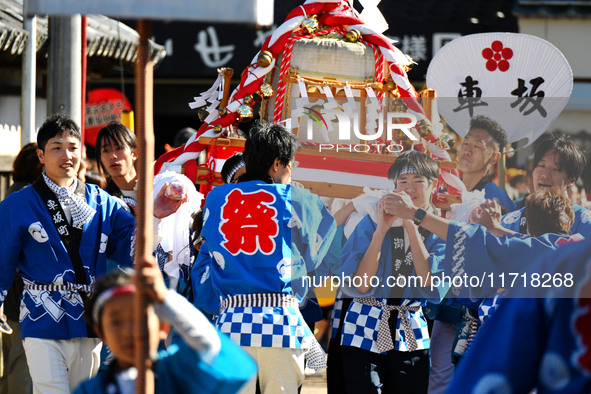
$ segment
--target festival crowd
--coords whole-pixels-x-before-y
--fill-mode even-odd
[[[3,305],[1,393],[135,393],[134,294],[141,293],[147,301],[147,340],[155,377],[155,393],[299,393],[307,375],[326,369],[328,393],[591,393],[591,242],[591,215],[577,185],[586,164],[585,155],[569,136],[559,132],[546,133],[536,142],[529,172],[510,182],[511,197],[494,182],[495,167],[508,143],[505,132],[497,122],[485,116],[474,116],[457,150],[457,166],[466,189],[462,209],[444,214],[432,203],[440,188],[441,170],[436,160],[417,149],[399,153],[385,176],[392,181],[392,190],[367,193],[350,200],[320,198],[291,180],[299,140],[282,125],[257,122],[247,135],[244,151],[227,159],[221,172],[224,183],[202,195],[185,175],[167,170],[154,176],[152,259],[135,259],[138,153],[135,134],[121,123],[113,122],[99,131],[93,161],[84,158],[79,125],[65,115],[53,115],[42,124],[35,143],[25,145],[15,160],[11,193],[0,204],[0,301]],[[327,304],[319,294],[333,284],[332,277],[342,280]]]

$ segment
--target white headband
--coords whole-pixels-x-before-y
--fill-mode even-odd
[[[434,179],[436,178],[431,178],[428,176],[421,174],[420,173],[414,165],[408,163],[403,166],[403,167],[396,176],[393,180],[394,184],[397,180],[397,178],[403,175],[410,174],[416,174],[424,176],[429,179]]]
[[[418,171],[414,165],[406,163],[393,180],[395,183],[397,180],[397,178],[403,175],[411,173],[417,173],[418,175]]]

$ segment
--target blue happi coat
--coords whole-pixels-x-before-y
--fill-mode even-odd
[[[57,232],[48,209],[34,187],[30,186],[8,196],[0,205],[0,248],[3,252],[0,256],[0,301],[3,302],[10,287],[17,269],[26,285],[64,285],[76,283],[75,272],[69,255]],[[84,225],[80,246],[80,256],[85,269],[88,283],[92,284],[96,278],[106,273],[106,262],[108,257],[123,266],[131,266],[133,262],[132,255],[132,239],[136,220],[121,207],[119,203],[96,185],[86,184],[85,189],[86,202],[97,211],[92,220]],[[21,297],[20,324],[22,336],[48,339],[63,340],[79,337],[87,337],[88,333],[84,316],[84,307],[79,293],[75,292],[25,289]]]
[[[538,393],[591,393],[591,243],[584,241],[564,245],[555,251],[539,257],[527,270],[529,274],[538,273],[568,274],[572,274],[573,282],[555,282],[551,288],[538,287],[538,291],[533,293],[524,289],[515,289],[512,297],[529,297],[525,298],[505,298],[495,313],[481,329],[455,373],[454,378],[448,390],[449,393],[487,393],[500,392],[527,393],[536,388]]]
[[[493,182],[491,181],[484,185],[485,186],[481,189],[485,191],[485,197],[488,199],[495,199],[509,211],[512,211],[514,208],[514,203],[509,197],[506,192]]]
[[[577,204],[573,204],[573,208],[575,216],[574,222],[570,229],[572,234],[579,233],[584,235],[591,232],[591,211]],[[501,220],[501,225],[506,228],[520,233],[520,226],[523,220],[525,223],[525,217],[523,216],[524,208],[504,215]]]
[[[527,269],[532,262],[543,254],[554,250],[573,239],[582,238],[579,234],[572,237],[555,234],[546,234],[535,238],[522,234],[506,235],[502,237],[496,236],[488,232],[486,228],[480,225],[450,221],[447,235],[445,260],[441,264],[442,271],[450,277],[464,277],[460,287],[450,289],[449,295],[476,299],[494,295],[497,288],[507,288],[514,276],[511,274],[517,274]],[[514,281],[515,288],[524,282]],[[466,280],[474,279],[471,284]],[[504,281],[499,280],[503,274]]]
[[[343,324],[341,344],[347,346],[352,346],[378,353],[377,342],[383,308],[353,301],[346,312]],[[368,214],[359,223],[343,247],[341,258],[343,276],[349,277],[353,275],[366,252],[377,225]],[[379,265],[376,274],[379,282],[366,293],[361,293],[352,286],[345,285],[341,287],[345,295],[351,297],[374,297],[385,303],[390,294],[392,285],[387,278],[393,278],[393,270],[391,232],[388,232],[382,244]],[[416,311],[405,311],[416,338],[418,350],[430,348],[430,343],[426,319],[421,308]],[[417,297],[430,297],[437,303],[443,294],[439,294],[438,289],[432,292],[412,284],[405,289],[405,298],[400,305],[407,306],[421,306],[426,304],[426,298]],[[445,250],[445,241],[432,234],[423,241],[429,254],[429,262],[435,274],[439,271],[439,265],[444,256]],[[394,349],[398,351],[408,351],[405,335],[399,315],[397,320],[396,333],[394,339]],[[405,253],[405,260],[395,263],[402,264],[412,264],[412,257],[409,253]],[[405,242],[408,252],[409,244]]]
[[[195,305],[212,314],[220,307],[220,301],[229,297],[242,294],[291,294],[301,298],[306,294],[307,282],[301,279],[318,266],[327,252],[336,230],[335,221],[318,197],[303,189],[281,184],[270,184],[257,180],[215,187],[208,195],[204,208],[202,237],[205,241],[193,269],[194,285],[207,287],[195,290]],[[311,332],[305,324],[297,307],[233,307],[222,310],[216,325],[242,346],[303,348],[306,337],[311,337]],[[213,295],[201,296],[211,290]]]

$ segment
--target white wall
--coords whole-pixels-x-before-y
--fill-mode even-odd
[[[4,155],[17,154],[21,147],[20,122],[20,96],[0,96],[0,155]],[[35,128],[38,129],[42,124],[46,118],[46,99],[37,97],[36,102]]]
[[[519,29],[520,33],[531,34],[543,38],[556,46],[564,55],[570,64],[573,71],[574,78],[591,78],[591,20],[543,18],[527,18],[519,20]]]

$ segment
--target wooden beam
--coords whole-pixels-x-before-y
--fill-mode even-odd
[[[224,137],[220,137],[216,138],[212,137],[200,137],[198,142],[204,145],[212,145],[232,147],[239,147],[244,148],[245,143],[245,139],[240,138],[228,137],[229,138]]]
[[[197,170],[197,177],[195,181],[195,184],[208,184],[207,178],[210,174],[210,170],[206,168],[200,167]],[[223,178],[222,177],[220,172],[215,172],[215,179],[213,183],[213,186],[218,186],[225,183],[223,181],[219,181]]]
[[[329,197],[342,198],[347,199],[351,199],[358,196],[363,193],[363,187],[337,184],[326,182],[300,181],[293,181],[303,185],[307,189],[311,191],[311,192],[320,196]]]
[[[337,158],[354,160],[385,163],[394,163],[396,157],[391,155],[359,152],[350,152],[341,148],[336,152],[336,148],[332,149],[328,149],[328,147],[312,146],[303,146],[296,154],[327,157],[330,158]],[[455,162],[441,161],[436,161],[440,168],[455,169],[457,166]]]
[[[137,221],[135,259],[136,269],[144,261],[153,259],[152,252],[153,233],[152,228],[153,204],[152,190],[154,176],[153,172],[154,150],[153,115],[153,65],[150,59],[150,51],[148,39],[151,35],[151,23],[141,19],[138,23],[138,31],[140,35],[138,53],[135,68],[137,127],[136,131],[138,156],[136,163],[138,174],[138,204],[136,208],[136,217]],[[142,292],[138,291],[134,295],[134,315],[135,365],[138,371],[136,383],[136,393],[141,394],[154,393],[154,380],[153,365],[149,352],[149,335],[147,313],[147,301]]]

